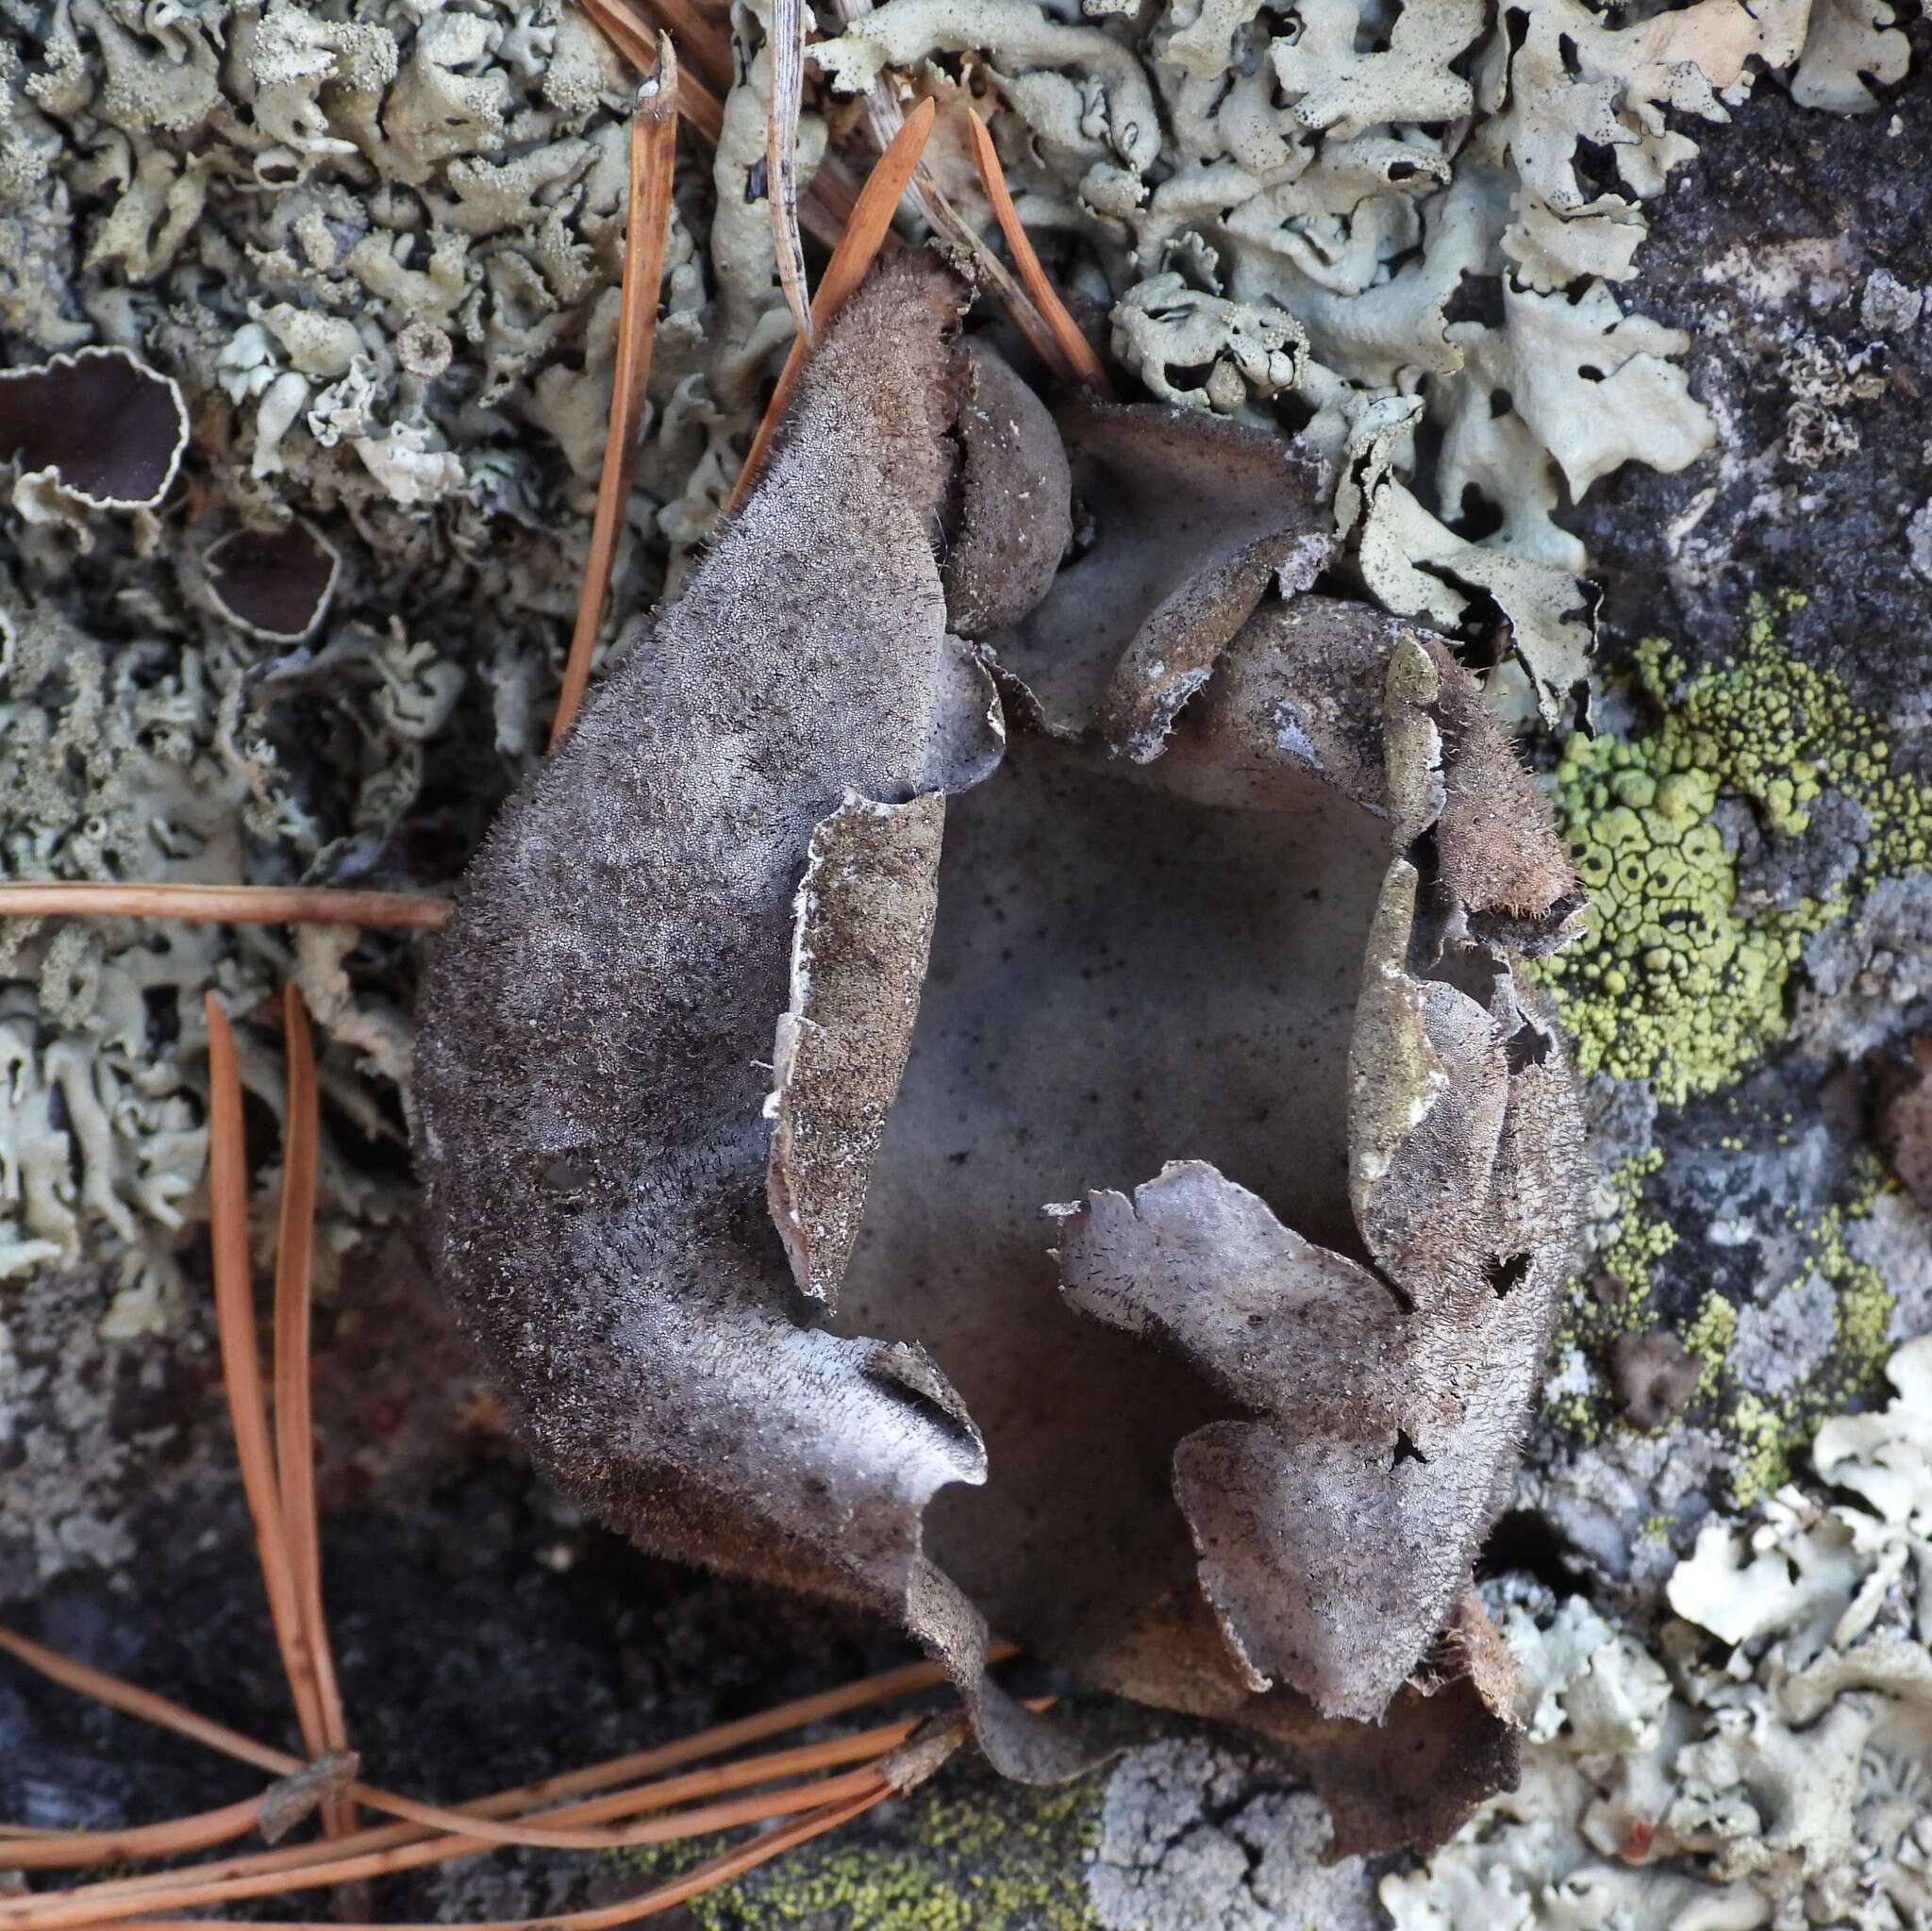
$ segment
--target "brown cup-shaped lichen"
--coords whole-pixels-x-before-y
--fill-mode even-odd
[[[189,439],[189,416],[178,386],[119,347],[90,347],[33,367],[0,371],[0,459],[18,458],[25,474],[50,472],[60,488],[89,508],[128,509],[157,507],[174,479]]]
[[[419,1059],[420,1150],[440,1273],[502,1381],[525,1437],[579,1501],[651,1547],[871,1605],[899,1618],[955,1674],[990,1756],[1015,1775],[1058,1776],[1091,1756],[1074,1726],[1021,1711],[985,1678],[986,1623],[1102,1688],[1261,1729],[1296,1753],[1332,1802],[1341,1847],[1434,1840],[1512,1772],[1507,1668],[1467,1587],[1475,1548],[1507,1484],[1573,1225],[1577,1117],[1557,1036],[1511,970],[1516,952],[1562,942],[1579,901],[1542,807],[1469,679],[1439,641],[1308,588],[1331,559],[1315,471],[1278,441],[1174,410],[1074,402],[1059,420],[981,352],[948,349],[958,282],[916,258],[880,269],[821,341],[772,469],[677,600],[644,624],[555,758],[503,815],[466,883],[430,978]]]
[[[209,591],[223,615],[251,634],[271,642],[300,643],[313,633],[329,607],[340,570],[339,554],[304,520],[292,517],[277,529],[236,529],[210,546],[206,557]]]

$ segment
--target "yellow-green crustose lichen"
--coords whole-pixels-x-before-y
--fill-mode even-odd
[[[1786,983],[1806,938],[1845,913],[1849,897],[1804,901],[1791,907],[1740,906],[1737,868],[1712,816],[1721,797],[1746,800],[1771,832],[1796,837],[1809,826],[1810,808],[1828,789],[1840,791],[1864,811],[1871,827],[1851,890],[1932,862],[1932,802],[1923,786],[1892,773],[1883,722],[1859,709],[1836,674],[1796,659],[1777,642],[1778,621],[1806,600],[1789,592],[1774,602],[1755,598],[1736,658],[1685,680],[1685,664],[1663,640],[1649,640],[1637,652],[1640,685],[1658,713],[1654,728],[1632,738],[1572,739],[1554,774],[1556,808],[1592,903],[1586,936],[1543,967],[1582,1070],[1647,1080],[1670,1103],[1715,1090],[1740,1077],[1787,1031]]]
[[[1878,1383],[1892,1345],[1890,1327],[1895,1301],[1877,1268],[1855,1255],[1846,1241],[1847,1225],[1869,1215],[1878,1191],[1890,1185],[1874,1158],[1869,1157],[1851,1201],[1828,1207],[1805,1224],[1796,1207],[1787,1208],[1787,1219],[1802,1226],[1806,1244],[1803,1268],[1823,1277],[1833,1295],[1833,1340],[1822,1372],[1781,1396],[1770,1397],[1740,1390],[1724,1418],[1740,1447],[1731,1480],[1735,1507],[1747,1507],[1790,1479],[1792,1457],[1809,1445],[1821,1423]]]
[[[1874,1155],[1860,1156],[1846,1200],[1813,1211],[1788,1205],[1783,1218],[1799,1241],[1792,1275],[1780,1293],[1796,1291],[1814,1277],[1824,1282],[1831,1296],[1831,1341],[1814,1372],[1779,1392],[1750,1387],[1736,1350],[1740,1325],[1740,1308],[1713,1288],[1674,1328],[1675,1337],[1703,1368],[1694,1401],[1705,1406],[1706,1419],[1731,1441],[1730,1503],[1742,1508],[1790,1479],[1792,1457],[1807,1447],[1822,1423],[1877,1384],[1892,1343],[1890,1329],[1895,1301],[1879,1270],[1852,1250],[1847,1229],[1869,1216],[1879,1193],[1896,1186]],[[1559,1359],[1567,1351],[1598,1361],[1617,1336],[1658,1330],[1652,1269],[1679,1245],[1680,1235],[1645,1199],[1646,1184],[1664,1165],[1661,1148],[1621,1161],[1606,1178],[1613,1212],[1598,1243],[1593,1273],[1573,1281],[1557,1344]],[[1589,1390],[1574,1386],[1545,1401],[1544,1415],[1554,1425],[1587,1442],[1616,1423],[1607,1387],[1592,1373]]]
[[[802,1847],[744,1879],[692,1899],[686,1907],[702,1931],[777,1931],[777,1927],[824,1927],[824,1931],[1092,1931],[1095,1923],[1083,1874],[1099,1835],[1105,1775],[1045,1790],[997,1784],[988,1773],[958,1763],[908,1797],[907,1823],[890,1845],[845,1834]],[[658,1881],[709,1854],[716,1847],[680,1845],[675,1857],[661,1852],[625,1856]]]

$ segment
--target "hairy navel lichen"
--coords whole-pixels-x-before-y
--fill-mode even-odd
[[[1674,1103],[1732,1084],[1788,1032],[1788,984],[1807,939],[1844,914],[1854,895],[1882,877],[1932,864],[1932,800],[1918,782],[1893,771],[1884,723],[1857,707],[1836,674],[1793,657],[1778,640],[1779,620],[1803,601],[1789,593],[1775,603],[1755,600],[1736,656],[1692,675],[1665,641],[1651,639],[1637,651],[1639,688],[1656,715],[1637,735],[1571,739],[1555,772],[1554,791],[1561,824],[1591,899],[1589,932],[1579,944],[1542,966],[1584,1070],[1649,1081],[1659,1098]],[[1854,812],[1857,850],[1822,897],[1801,892],[1781,903],[1741,877],[1736,808],[1743,806],[1754,836],[1776,842],[1802,840],[1828,799]]]

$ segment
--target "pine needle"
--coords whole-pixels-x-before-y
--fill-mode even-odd
[[[638,1753],[502,1792],[455,1810],[415,1804],[358,1781],[346,1792],[368,1806],[407,1819],[337,1842],[301,1845],[180,1871],[111,1881],[49,1897],[0,1901],[0,1924],[8,1931],[56,1931],[56,1927],[112,1922],[152,1905],[186,1907],[182,1887],[221,1888],[212,1902],[350,1881],[479,1853],[503,1843],[591,1850],[677,1839],[787,1814],[861,1787],[848,1780],[828,1779],[691,1810],[625,1833],[559,1830],[557,1824],[586,1825],[864,1758],[877,1759],[910,1734],[908,1723],[717,1765],[549,1811],[545,1827],[495,1826],[491,1819],[601,1790],[945,1681],[942,1671],[924,1663],[900,1667]],[[283,1776],[304,1771],[301,1759],[272,1749],[163,1698],[69,1658],[0,1625],[0,1649],[67,1688]],[[1015,1652],[1001,1642],[990,1650],[990,1660],[1003,1660]]]
[[[390,1823],[361,1830],[353,1839],[302,1844],[230,1857],[217,1862],[102,1883],[89,1892],[94,1899],[139,1898],[162,1903],[164,1894],[186,1883],[224,1882],[273,1873],[282,1873],[289,1890],[328,1882],[327,1871],[313,1876],[315,1866],[333,1868],[345,1858],[385,1852],[384,1874],[478,1855],[494,1847],[474,1837],[431,1832],[410,1823]],[[615,1791],[547,1812],[550,1823],[587,1824],[631,1817],[818,1770],[876,1763],[915,1731],[916,1722],[906,1721],[820,1742],[769,1753]],[[466,1814],[508,1805],[531,1808],[527,1793],[511,1790],[466,1807]],[[794,1786],[808,1793],[815,1786]]]
[[[348,1749],[345,1719],[326,1628],[322,1596],[310,1398],[311,1296],[320,1124],[313,1045],[301,995],[291,983],[283,991],[287,1090],[282,1186],[277,1242],[274,1326],[275,1451],[281,1510],[298,1616],[315,1673],[321,1751],[340,1753]],[[323,1804],[325,1829],[333,1838],[355,1830],[354,1804],[332,1793]],[[317,1744],[304,1734],[313,1755]]]
[[[968,129],[977,171],[1011,253],[1019,277],[1058,345],[1058,364],[1101,395],[1111,400],[1113,391],[1104,366],[1047,277],[1015,208],[991,134],[977,113],[968,110]]]
[[[635,20],[641,18],[652,34],[660,29],[673,35],[688,66],[695,70],[711,92],[722,97],[733,84],[736,67],[729,33],[723,20],[691,0],[618,0],[626,7]]]
[[[923,160],[907,193],[937,239],[970,258],[978,285],[993,293],[1006,308],[1014,326],[1044,362],[1063,380],[1074,380],[1073,370],[1065,365],[1058,341],[1018,281],[985,239],[939,185],[928,163]],[[891,78],[883,74],[875,77],[864,95],[867,122],[875,145],[883,153],[906,120]],[[874,0],[833,0],[833,9],[841,25],[849,26],[874,11]],[[689,4],[689,0],[654,0],[658,6]]]
[[[0,1839],[0,1870],[79,1868],[193,1853],[231,1841],[255,1830],[259,1820],[259,1798],[250,1798],[211,1810],[161,1823],[125,1829],[51,1833],[36,1838]]]
[[[11,1931],[84,1931],[138,1917],[151,1906],[177,1910],[226,1905],[308,1889],[330,1888],[388,1875],[414,1865],[491,1849],[502,1839],[473,1835],[427,1845],[427,1857],[402,1851],[335,1858],[289,1873],[267,1873],[226,1880],[207,1879],[192,1872],[179,1873],[188,1881],[137,1890],[127,1886],[85,1886],[21,1900],[0,1901],[0,1924]],[[675,1841],[807,1812],[888,1790],[876,1769],[868,1767],[774,1790],[704,1806],[627,1828],[591,1833],[533,1832],[510,1839],[550,1848],[606,1850]]]
[[[777,275],[797,331],[808,341],[814,331],[807,290],[803,244],[799,228],[796,149],[803,90],[807,20],[804,0],[772,0],[766,154],[766,185]]]
[[[205,1001],[208,1037],[209,1119],[208,1183],[212,1259],[222,1368],[243,1488],[254,1527],[270,1615],[307,1749],[312,1757],[327,1751],[320,1686],[299,1599],[265,1407],[248,1252],[246,1153],[243,1135],[242,1094],[233,1039],[227,1017],[211,990]]]
[[[603,6],[625,8],[635,35],[641,20],[650,31],[661,26],[674,35],[689,62],[704,74],[715,94],[722,97],[734,83],[738,63],[730,35],[723,23],[692,0],[600,0]],[[829,154],[821,160],[809,188],[798,198],[798,212],[801,225],[827,248],[834,246],[850,218],[858,189],[837,157]],[[684,117],[715,146],[722,127],[722,101],[718,102],[715,118],[703,126],[688,112]]]
[[[585,692],[641,439],[673,203],[679,70],[671,38],[659,33],[653,70],[640,85],[630,128],[628,216],[609,423],[575,628],[548,747],[554,751],[574,722]]]
[[[716,1888],[806,1841],[838,1828],[895,1793],[891,1785],[882,1784],[864,1794],[821,1807],[735,1850],[705,1861],[673,1882],[611,1906],[528,1920],[475,1922],[455,1925],[356,1925],[334,1920],[284,1923],[281,1931],[603,1931],[662,1913]],[[138,1927],[179,1927],[179,1919],[138,1919],[131,1922]]]
[[[866,179],[850,221],[834,250],[811,306],[816,325],[824,325],[858,288],[876,257],[937,118],[935,104],[928,98],[916,108]],[[791,395],[810,344],[802,334],[794,340],[726,508],[735,512],[761,471],[774,434]]]
[[[641,76],[649,77],[657,72],[658,45],[656,31],[620,0],[579,0],[585,12]],[[715,147],[723,129],[723,101],[686,66],[678,73],[675,99],[676,114]]]
[[[449,900],[387,891],[308,887],[179,884],[109,884],[49,881],[0,883],[0,917],[54,916],[115,916],[246,924],[337,924],[376,928],[440,930],[451,914]]]

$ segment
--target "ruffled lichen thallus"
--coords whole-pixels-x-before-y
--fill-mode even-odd
[[[909,253],[879,268],[820,339],[765,474],[673,603],[640,621],[558,753],[504,811],[468,876],[428,978],[419,1051],[420,1160],[438,1271],[536,1454],[578,1502],[650,1548],[884,1611],[946,1664],[993,1764],[1034,1781],[1070,1775],[1097,1752],[1074,1717],[1022,1708],[987,1677],[988,1625],[1092,1686],[1263,1733],[1298,1762],[1333,1810],[1338,1849],[1436,1842],[1516,1770],[1507,1661],[1469,1585],[1475,1549],[1507,1485],[1577,1219],[1578,1109],[1559,1035],[1517,968],[1572,935],[1582,899],[1542,801],[1450,650],[1427,632],[1313,587],[1335,551],[1320,467],[1287,441],[1208,415],[1074,396],[1054,411],[959,323],[968,291],[934,258]]]

